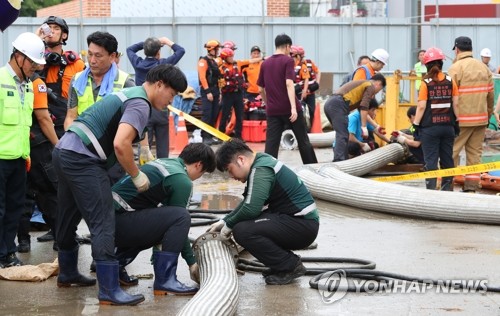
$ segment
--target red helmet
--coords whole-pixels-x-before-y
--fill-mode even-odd
[[[292,56],[301,55],[299,56],[304,56],[305,52],[303,48],[304,47],[293,45],[292,44],[290,52]]]
[[[220,43],[216,40],[209,40],[204,46],[207,50],[208,51],[219,48],[221,47]]]
[[[223,48],[229,48],[233,50],[233,51],[237,49],[236,44],[232,41],[225,41],[222,45]]]
[[[233,57],[234,55],[234,51],[232,49],[228,48],[223,48],[220,53],[220,57],[223,59],[225,59],[229,57]]]
[[[427,49],[426,52],[424,54],[424,64],[427,64],[432,61],[439,60],[444,60],[445,58],[445,56],[441,49],[434,47]]]

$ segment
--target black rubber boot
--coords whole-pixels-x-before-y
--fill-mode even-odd
[[[118,261],[96,261],[96,272],[99,285],[99,293],[98,295],[99,303],[103,305],[136,305],[144,301],[145,297],[141,294],[131,295],[122,290],[119,284],[119,266]]]
[[[125,286],[134,286],[138,285],[139,281],[139,280],[137,277],[128,275],[127,271],[126,271],[125,267],[121,266],[120,265],[119,272],[119,281],[120,285]]]
[[[194,295],[198,290],[198,288],[187,286],[177,280],[176,272],[179,254],[170,252],[158,251],[153,253],[154,259],[154,268],[155,278],[153,287],[154,289],[154,295],[165,295],[169,294],[184,295]]]
[[[85,276],[80,274],[78,270],[78,251],[79,247],[75,247],[75,249],[69,251],[63,250],[58,251],[59,273],[57,280],[57,286],[60,287],[81,286],[91,286],[96,284],[96,280]]]

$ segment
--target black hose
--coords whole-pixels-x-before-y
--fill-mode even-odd
[[[202,212],[200,213],[218,214],[227,214],[233,211],[232,209],[198,209],[200,208],[190,209],[188,207],[188,211],[191,213],[195,213]]]
[[[469,287],[466,284],[458,282],[456,284],[452,283],[446,284],[448,282],[429,279],[425,279],[417,277],[375,270],[357,269],[351,269],[347,268],[336,271],[345,271],[345,277],[353,279],[373,280],[379,282],[369,285],[374,285],[369,288],[365,287],[355,287],[352,283],[348,283],[348,287],[342,290],[349,292],[364,292],[368,290],[375,292],[379,290],[392,289],[394,285],[391,281],[399,280],[413,282],[421,284],[435,285],[439,286],[443,284],[451,289],[463,289]],[[333,270],[319,274],[310,279],[309,284],[311,288],[318,289],[318,284],[321,279],[330,277],[335,271]],[[475,290],[483,290],[487,292],[500,292],[500,287],[489,286],[482,283],[480,289]]]
[[[191,227],[209,225],[216,222],[220,219],[218,216],[209,214],[205,214],[193,213],[190,212],[191,220]],[[193,219],[207,219],[205,220],[193,221]]]
[[[367,292],[365,291],[375,292],[379,290],[383,290],[392,289],[394,284],[391,281],[399,280],[431,285],[439,286],[444,283],[447,287],[455,289],[463,289],[469,286],[463,283],[450,284],[446,285],[446,282],[435,280],[375,270],[376,264],[371,261],[362,259],[352,258],[320,257],[301,257],[302,262],[315,263],[326,263],[359,264],[355,267],[343,266],[345,267],[306,268],[306,275],[316,275],[310,279],[309,284],[311,288],[318,289],[318,282],[324,278],[328,278],[337,272],[345,271],[345,277],[352,282],[347,282],[347,287],[343,290],[347,292]],[[237,267],[241,270],[255,272],[262,272],[268,269],[265,265],[258,261],[241,258],[239,258]],[[376,283],[370,283],[370,287],[355,287],[351,279],[358,279],[376,281]],[[479,290],[500,293],[500,287],[490,286],[482,283]]]
[[[371,261],[367,260],[352,258],[344,258],[322,257],[301,257],[302,262],[317,263],[332,263],[353,264],[358,264],[358,266],[333,267],[315,268],[307,268],[306,275],[313,275],[322,274],[326,272],[341,269],[367,269],[364,271],[375,268],[375,263]],[[240,257],[238,260],[238,269],[245,271],[259,272],[263,272],[268,268],[260,262],[256,260],[245,259]]]

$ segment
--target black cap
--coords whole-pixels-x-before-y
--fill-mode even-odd
[[[456,38],[454,43],[455,43],[453,48],[451,49],[455,50],[455,48],[457,48],[462,51],[472,51],[472,42],[470,38],[465,36],[461,36],[461,37]]]
[[[261,51],[261,50],[259,46],[255,45],[256,46],[252,46],[251,51],[252,52],[258,50],[260,53]]]

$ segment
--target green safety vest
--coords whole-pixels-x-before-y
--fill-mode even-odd
[[[82,96],[78,96],[78,106],[77,104],[78,115],[84,112],[84,111],[102,98],[99,94],[96,100],[94,100],[91,78],[89,76],[86,87]],[[113,85],[113,90],[114,92],[122,90],[126,81],[130,75],[127,73],[118,69],[118,75]],[[74,80],[76,81],[83,71],[76,74]]]
[[[0,159],[9,160],[20,158],[27,158],[30,153],[30,127],[32,123],[32,117],[34,98],[33,87],[30,80],[24,95],[24,105],[22,102],[14,79],[9,71],[5,66],[0,69]]]

